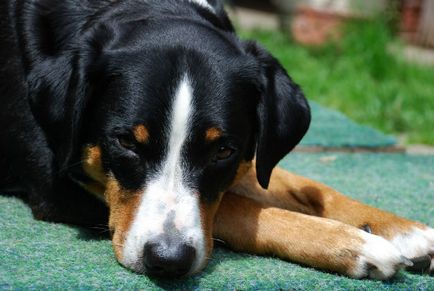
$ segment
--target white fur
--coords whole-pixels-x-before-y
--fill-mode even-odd
[[[189,2],[197,4],[203,7],[208,9],[213,12],[215,12],[213,7],[206,1],[208,0],[188,0]]]
[[[185,168],[182,153],[182,149],[189,134],[190,129],[189,124],[192,113],[192,88],[186,75],[180,82],[174,100],[170,117],[170,127],[168,131],[168,152],[157,173],[148,184],[142,196],[140,205],[125,240],[122,263],[126,266],[138,271],[142,268],[143,249],[145,244],[163,232],[163,226],[170,212],[175,214],[175,227],[182,233],[180,239],[191,244],[196,250],[196,259],[189,273],[197,271],[203,264],[205,260],[205,240],[202,228],[198,194],[194,189],[190,189],[185,185],[188,177],[185,172]]]
[[[404,267],[404,262],[400,251],[393,246],[390,242],[379,236],[360,231],[360,234],[365,242],[360,252],[356,268],[353,271],[351,275],[356,278],[361,278],[368,277],[372,279],[384,280],[393,276],[400,268]]]
[[[423,229],[415,227],[412,230],[406,233],[397,235],[391,240],[392,244],[405,256],[408,258],[415,258],[427,255],[429,254],[434,255],[434,229],[427,227]],[[434,257],[432,258],[430,270],[434,270]]]

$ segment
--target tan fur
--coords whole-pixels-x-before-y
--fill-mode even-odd
[[[202,223],[202,228],[204,232],[204,235],[206,243],[206,257],[210,257],[213,247],[213,230],[214,220],[215,216],[220,204],[223,195],[221,192],[218,199],[214,203],[200,202],[200,211]]]
[[[80,185],[87,191],[97,196],[98,198],[103,199],[107,181],[107,177],[104,171],[102,166],[101,151],[100,147],[95,145],[88,145],[83,151],[82,164],[84,172],[94,181],[86,184],[80,182]]]
[[[85,148],[83,154],[83,168],[85,172],[89,177],[98,182],[102,185],[105,185],[107,181],[107,177],[103,170],[102,163],[101,154],[101,150],[99,146],[92,145]]]
[[[333,189],[322,184],[303,177],[292,174],[280,168],[275,168],[273,172],[268,190],[263,190],[256,180],[256,174],[253,166],[240,182],[231,189],[235,193],[255,200],[259,202],[264,206],[270,206],[336,220],[359,228],[365,225],[369,225],[373,233],[389,239],[393,238],[396,234],[406,232],[414,226],[422,227],[422,225],[405,219],[388,212],[366,205],[347,197]]]
[[[321,269],[348,274],[356,267],[356,258],[360,251],[364,242],[357,233],[357,229],[337,221],[311,216],[272,207],[265,207],[256,201],[230,193],[225,194],[216,216],[214,227],[214,235],[218,238],[224,240],[228,245],[236,250],[245,251],[257,254],[273,254],[285,259],[305,264]]]
[[[232,183],[232,185],[235,185],[241,181],[241,179],[243,179],[250,170],[252,166],[252,161],[242,161],[239,166],[235,177]]]
[[[127,232],[132,222],[134,215],[139,204],[140,197],[139,193],[134,193],[122,189],[118,181],[112,176],[108,176],[104,173],[102,165],[101,150],[99,146],[89,146],[85,148],[83,156],[83,168],[86,174],[95,181],[82,186],[91,193],[95,194],[104,199],[110,209],[109,226],[110,229],[113,234],[112,242],[115,254],[119,261],[122,257],[122,250],[126,232]]]
[[[206,141],[210,142],[213,141],[217,140],[222,135],[222,131],[220,129],[213,127],[206,130],[205,137]]]
[[[97,182],[91,182],[93,183],[82,184],[80,183],[81,186],[88,192],[92,194],[93,194],[99,198],[104,198],[104,194],[106,189],[105,186]]]
[[[115,254],[118,260],[122,260],[122,250],[126,234],[132,223],[139,204],[142,191],[134,192],[127,191],[121,188],[118,181],[111,176],[108,180],[105,196],[107,202],[110,208],[109,227],[113,234],[112,243]]]
[[[145,144],[149,141],[149,137],[150,137],[148,129],[143,125],[138,125],[134,127],[133,132],[134,136],[137,141],[137,142]]]

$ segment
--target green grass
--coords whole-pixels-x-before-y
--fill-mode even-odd
[[[345,35],[341,41],[327,44],[319,48],[311,48],[298,45],[293,42],[283,33],[266,31],[241,31],[242,38],[256,39],[280,60],[294,80],[302,86],[309,99],[317,101],[321,104],[340,110],[355,120],[364,124],[369,125],[388,133],[404,135],[409,143],[417,143],[434,144],[434,68],[411,64],[390,55],[386,49],[389,44],[396,41],[385,24],[381,22],[376,21],[367,23],[352,23],[347,26]]]

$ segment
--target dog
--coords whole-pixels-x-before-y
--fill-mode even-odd
[[[389,279],[401,269],[422,261],[428,271],[434,268],[434,229],[357,202],[324,185],[277,168],[276,164],[298,144],[308,129],[310,122],[310,109],[301,89],[293,82],[279,62],[256,42],[239,40],[221,2],[213,0],[3,0],[0,5],[0,95],[2,106],[0,114],[0,188],[2,193],[24,193],[35,219],[84,225],[108,223],[115,255],[120,264],[134,271],[152,276],[179,277],[195,274],[204,268],[213,247],[213,237],[222,240],[233,250],[263,255],[271,254],[287,260],[356,278]]]

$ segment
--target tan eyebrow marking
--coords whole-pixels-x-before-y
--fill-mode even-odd
[[[147,128],[143,125],[138,125],[134,127],[133,132],[134,136],[139,143],[147,143],[149,140],[149,132]]]
[[[208,129],[207,128],[205,135],[205,139],[208,141],[213,141],[217,139],[222,136],[222,130],[218,128],[213,127]]]

